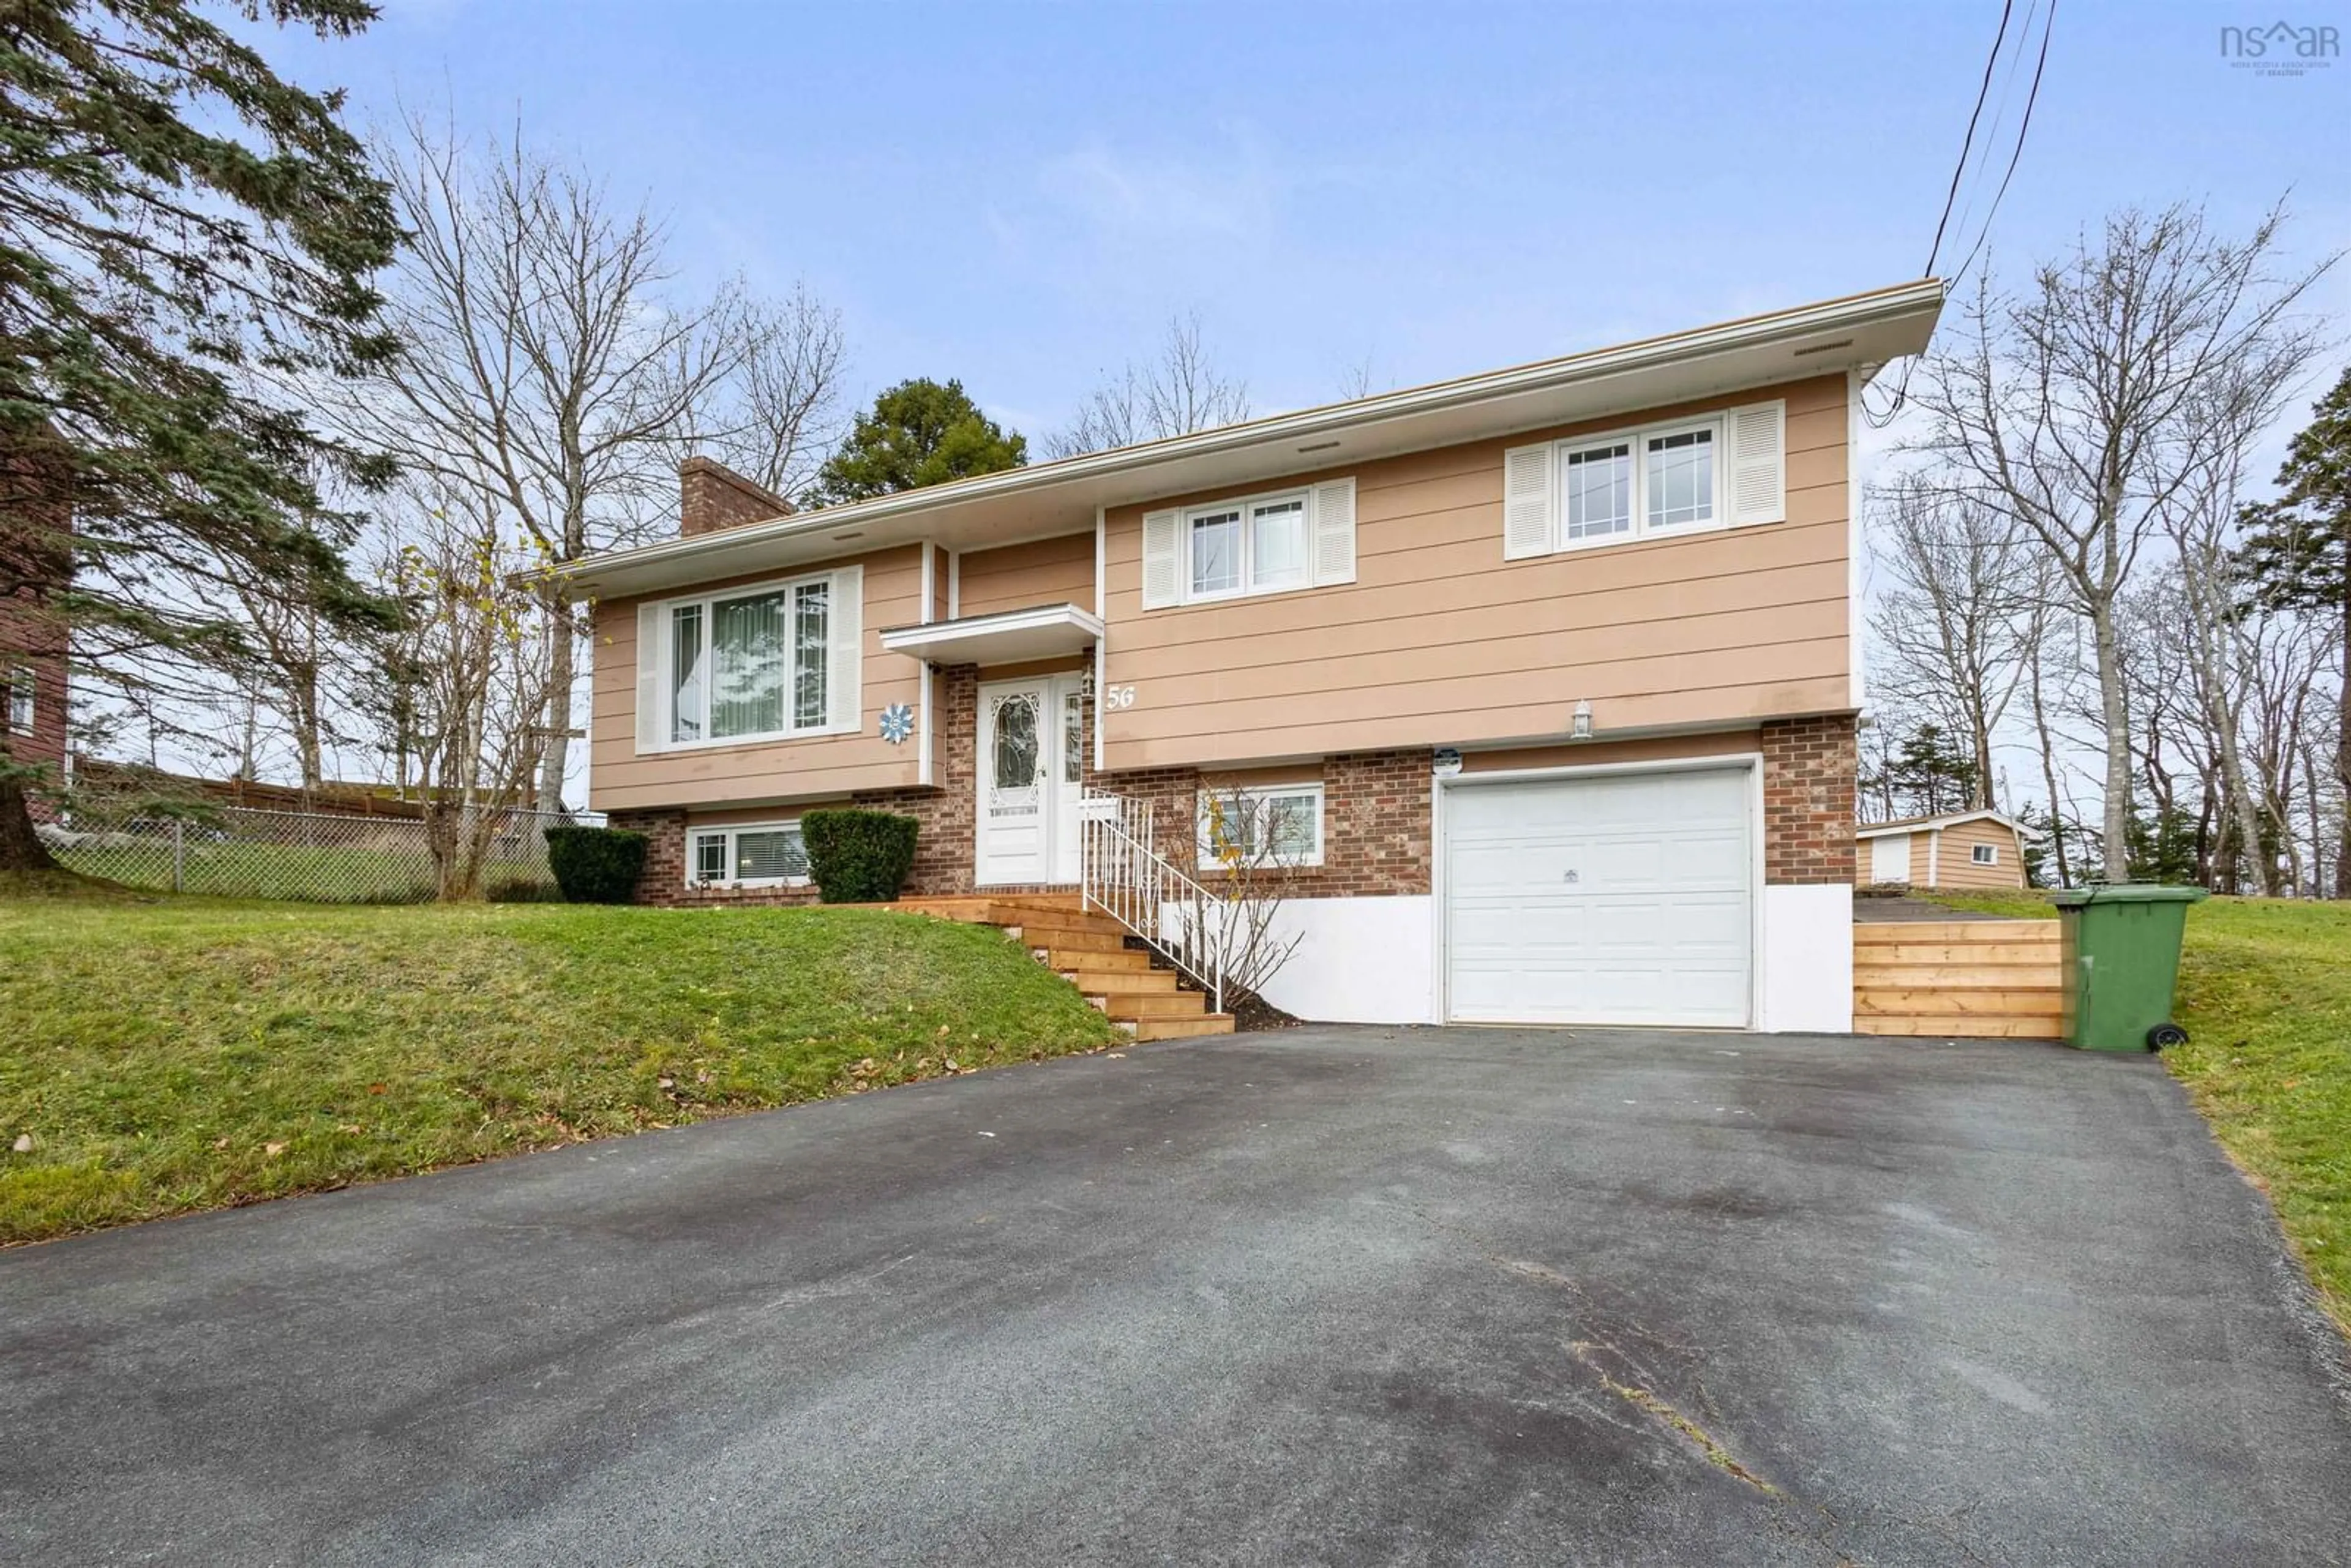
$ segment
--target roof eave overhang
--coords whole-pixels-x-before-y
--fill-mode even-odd
[[[960,549],[1035,534],[1054,524],[1084,527],[1096,509],[1355,463],[1844,371],[1874,371],[1887,361],[1924,350],[1943,304],[1944,284],[1928,280],[1646,340],[898,494],[588,558],[561,570],[559,577],[581,596],[626,597],[783,566],[887,549],[927,538]]]

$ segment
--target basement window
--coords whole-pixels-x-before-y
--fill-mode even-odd
[[[1323,787],[1319,781],[1301,784],[1201,791],[1198,800],[1198,863],[1212,870],[1224,865],[1306,867],[1322,865]]]
[[[689,885],[764,887],[805,885],[809,880],[807,855],[799,824],[794,821],[697,830],[691,832],[687,875]]]

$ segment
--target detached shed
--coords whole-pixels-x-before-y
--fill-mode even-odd
[[[1986,810],[1861,825],[1856,833],[1855,877],[1862,885],[1900,883],[1927,888],[2013,888],[2027,885],[2022,851],[2028,833],[2018,822],[1995,810]]]

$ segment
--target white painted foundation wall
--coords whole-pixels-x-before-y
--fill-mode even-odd
[[[1426,1022],[1432,1021],[1436,943],[1434,899],[1424,894],[1292,900],[1283,904],[1276,929],[1303,936],[1296,953],[1265,989],[1268,1002],[1305,1020],[1332,1022]]]
[[[1757,958],[1761,985],[1760,1030],[1766,1032],[1851,1032],[1853,1020],[1853,889],[1846,884],[1765,886],[1761,890],[1761,949]]]
[[[1280,927],[1305,937],[1289,963],[1265,989],[1269,1002],[1303,1019],[1321,1022],[1437,1023],[1437,969],[1439,958],[1436,901],[1427,895],[1292,900],[1283,904]],[[1764,1032],[1849,1032],[1852,1026],[1852,889],[1843,885],[1761,887],[1757,965],[1761,979],[1758,1028]]]

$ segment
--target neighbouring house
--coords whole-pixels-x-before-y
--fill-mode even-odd
[[[1861,884],[1905,884],[1924,889],[2020,888],[2028,884],[2022,853],[2029,831],[2014,820],[1993,810],[1980,810],[1861,825],[1856,832],[1855,875]]]
[[[1201,876],[1198,823],[1212,797],[1245,807],[1290,871],[1286,924],[1304,939],[1267,999],[1312,1019],[1694,1025],[1812,1031],[1850,1027],[1859,653],[1855,466],[1864,390],[1888,362],[1925,349],[1945,295],[1933,279],[1564,358],[799,514],[711,463],[688,465],[679,538],[584,559],[567,575],[595,608],[590,804],[653,839],[641,897],[664,904],[807,899],[798,816],[826,801],[907,811],[923,824],[909,895],[1069,888],[1112,878]]]

